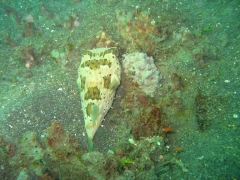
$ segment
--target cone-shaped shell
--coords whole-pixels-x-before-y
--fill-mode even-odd
[[[89,50],[84,52],[80,66],[78,72],[78,79],[77,81],[80,91],[81,104],[85,122],[85,127],[88,135],[89,149],[91,152],[93,149],[93,145],[92,140],[95,134],[102,122],[104,118],[111,106],[115,95],[115,92],[120,83],[121,75],[121,67],[119,62],[114,52],[116,48],[99,48],[97,49]]]

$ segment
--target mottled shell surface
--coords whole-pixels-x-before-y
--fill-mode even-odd
[[[101,124],[104,118],[111,106],[114,98],[117,87],[120,85],[121,73],[121,67],[119,62],[114,52],[117,48],[97,48],[99,49],[88,50],[84,52],[78,72],[78,79],[77,81],[80,91],[81,104],[85,122],[85,126],[88,136],[88,138],[92,140],[97,130]]]

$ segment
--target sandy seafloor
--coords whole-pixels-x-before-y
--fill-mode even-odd
[[[240,85],[239,75],[240,71],[240,2],[236,0],[229,1],[219,0],[156,0],[148,1],[126,0],[120,1],[114,0],[24,1],[4,1],[0,3],[0,110],[0,179],[85,179],[150,179],[227,179],[236,180],[240,178],[240,97],[239,93]],[[34,163],[33,153],[28,155],[24,149],[27,143],[23,144],[21,140],[26,132],[34,133],[40,143],[52,122],[60,122],[64,130],[75,136],[79,144],[81,153],[78,158],[87,152],[87,140],[78,87],[76,83],[79,64],[83,50],[109,46],[114,46],[118,48],[118,57],[121,64],[124,53],[143,52],[152,57],[162,77],[153,99],[163,114],[162,122],[154,133],[147,136],[145,131],[139,133],[146,139],[151,139],[152,135],[164,137],[159,151],[155,149],[154,154],[146,155],[149,159],[150,164],[144,165],[144,161],[138,159],[148,152],[138,150],[139,157],[135,159],[131,153],[141,142],[133,137],[131,129],[141,123],[134,117],[134,113],[128,113],[129,109],[137,108],[127,104],[127,93],[132,93],[123,71],[121,84],[117,91],[113,107],[109,112],[94,138],[95,151],[101,152],[105,156],[111,149],[121,162],[116,169],[117,175],[110,175],[94,176],[94,165],[99,166],[96,161],[89,170],[87,162],[85,165],[88,172],[84,177],[80,174],[74,176],[75,171],[68,170],[70,175],[64,175],[65,171],[61,172],[60,166],[64,163],[59,159],[55,160],[59,165],[53,169],[48,164],[47,158],[39,159],[40,164]],[[131,157],[131,162],[123,163],[122,156]],[[51,54],[54,49],[60,54],[55,60]],[[163,132],[162,128],[171,128],[171,132]],[[136,143],[131,145],[128,139],[133,139]],[[41,145],[44,152],[47,145]],[[129,176],[125,173],[132,171]],[[150,172],[151,167],[156,169]]]

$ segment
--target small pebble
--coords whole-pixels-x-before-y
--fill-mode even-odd
[[[132,139],[127,140],[132,144],[135,144],[134,140]]]
[[[238,118],[238,115],[237,114],[233,114],[233,118]]]

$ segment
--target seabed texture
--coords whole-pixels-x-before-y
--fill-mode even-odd
[[[135,0],[104,0],[26,1],[19,0],[11,1],[2,0],[0,4],[0,119],[0,180],[28,180],[32,179],[49,180],[117,180],[200,179],[225,179],[236,180],[240,178],[240,118],[240,91],[239,69],[240,59],[240,0],[184,0],[180,1],[172,0],[139,1]],[[123,69],[121,81],[112,106],[93,139],[95,151],[90,153],[87,150],[87,136],[81,109],[80,92],[77,85],[78,69],[85,50],[105,47],[116,47],[116,54],[123,68],[125,55],[131,53],[143,53],[154,59],[154,63],[160,73],[158,85],[153,95],[149,96],[142,89],[152,87],[142,83],[141,77],[136,81]],[[136,72],[144,74],[148,64],[135,71],[130,75],[134,76]]]

